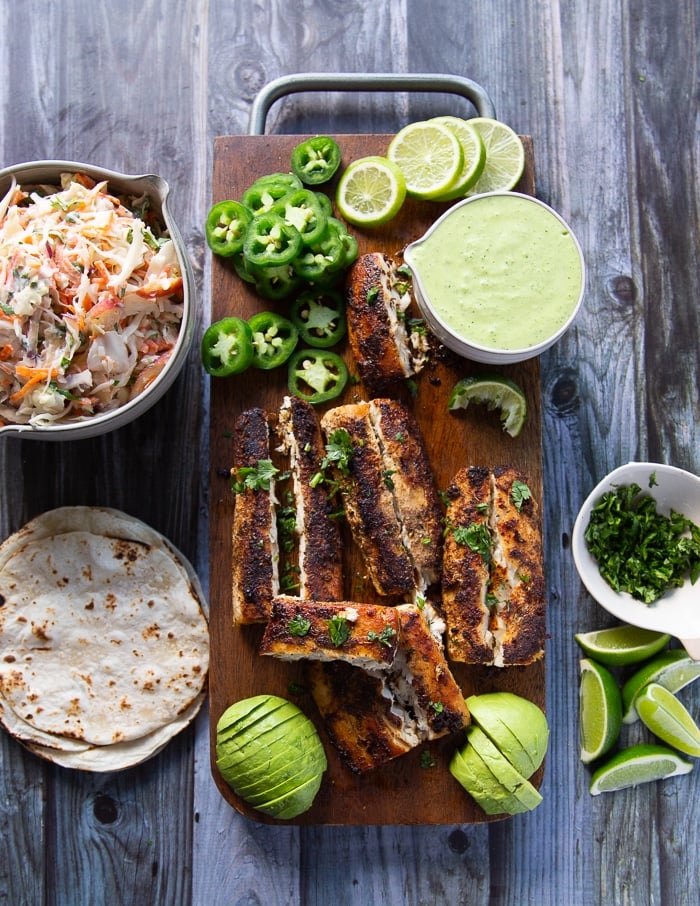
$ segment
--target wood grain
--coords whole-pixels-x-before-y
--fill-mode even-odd
[[[490,820],[469,797],[462,794],[446,768],[455,742],[447,738],[429,747],[438,764],[436,770],[420,769],[421,749],[357,778],[343,765],[328,738],[308,694],[297,702],[318,723],[330,764],[314,806],[295,821],[302,824],[439,824],[484,822]],[[526,474],[536,500],[542,498],[539,393],[539,364],[536,359],[500,370],[523,386],[530,406],[525,428],[516,440],[503,433],[497,416],[487,417],[476,409],[455,415],[448,412],[448,397],[456,381],[480,368],[442,351],[416,381],[417,391],[412,399],[406,391],[404,399],[419,423],[438,489],[446,489],[457,470],[467,465],[514,464]],[[288,697],[290,687],[304,687],[303,664],[292,665],[259,655],[260,627],[233,627],[231,605],[231,565],[236,553],[230,545],[234,498],[229,489],[220,495],[210,511],[210,548],[212,552],[210,576],[212,647],[210,690],[213,761],[217,720],[226,707],[234,701],[264,692]],[[226,437],[240,412],[255,405],[276,413],[287,390],[285,369],[264,373],[251,369],[232,380],[213,380],[210,431],[211,483],[230,472],[232,442]],[[220,136],[214,146],[213,201],[240,197],[257,176],[288,170],[291,151],[301,136]],[[392,221],[379,230],[354,230],[361,253],[382,250],[398,259],[405,244],[421,236],[445,206],[409,201]],[[454,671],[466,695],[499,689],[518,692],[545,707],[543,661],[527,668],[487,669],[454,665]],[[212,319],[234,315],[245,318],[268,308],[284,313],[285,303],[267,303],[239,279],[228,263],[219,258],[212,264]],[[346,599],[370,603],[384,603],[367,581],[361,555],[354,545],[346,545],[344,564]],[[343,135],[335,136],[342,150],[343,165],[364,155],[384,153],[390,139],[388,135]],[[213,765],[213,775],[224,797],[241,812],[260,821],[267,821],[232,792]],[[331,406],[370,397],[361,383],[353,381],[340,399],[319,408],[320,414]],[[528,163],[519,190],[534,193],[534,171],[531,141],[525,138]],[[339,347],[353,376],[357,373],[347,342]]]

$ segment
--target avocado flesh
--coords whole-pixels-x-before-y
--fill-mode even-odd
[[[470,696],[466,702],[473,720],[520,773],[529,778],[541,765],[547,751],[549,731],[545,715],[537,705],[513,693],[501,692]]]
[[[468,730],[468,742],[486,767],[499,781],[511,793],[524,805],[527,810],[532,810],[541,803],[542,797],[538,790],[521,774],[520,774],[477,725]]]
[[[321,785],[322,773],[300,786],[276,799],[259,804],[256,809],[272,817],[279,819],[287,819],[295,817],[309,809]]]
[[[295,704],[287,703],[289,707],[278,707],[270,716],[263,714],[258,721],[248,726],[245,732],[238,734],[218,734],[216,743],[217,767],[228,784],[241,796],[256,795],[285,778],[304,772],[303,777],[325,771],[327,763],[324,749],[315,726]]]
[[[260,715],[290,703],[278,696],[266,695],[258,695],[235,702],[223,711],[217,723],[217,732],[225,730],[228,726],[241,724],[251,715]]]
[[[323,772],[322,766],[316,768],[309,763],[293,774],[283,779],[279,779],[276,783],[265,783],[257,790],[244,793],[237,791],[245,801],[254,806],[264,805],[291,794],[311,781],[315,780],[322,776]]]
[[[468,745],[461,753],[458,749],[453,755],[449,767],[451,773],[483,810],[487,815],[510,814],[517,814],[527,811],[524,805],[500,783],[494,775],[484,765],[473,750]]]
[[[217,724],[217,738],[222,740],[233,739],[249,731],[252,727],[256,727],[256,734],[263,732],[269,728],[276,726],[281,722],[301,713],[295,704],[281,700],[281,704],[273,703],[271,707],[263,704],[245,713],[239,718],[227,711],[222,716]]]
[[[217,745],[217,767],[224,778],[236,789],[265,781],[269,777],[289,769],[289,765],[311,759],[322,761],[325,769],[325,753],[314,725],[305,719],[305,723],[301,725],[293,738],[281,736],[256,738],[252,737],[239,744],[228,741]]]
[[[281,709],[273,714],[263,716],[258,720],[236,730],[230,728],[222,732],[217,732],[216,739],[217,751],[236,750],[242,750],[258,739],[265,746],[281,736],[293,734],[296,724],[300,727],[305,725],[308,719],[299,711],[291,712],[285,709]]]
[[[327,765],[325,753],[318,737],[309,736],[306,741],[306,749],[303,754],[297,757],[291,756],[279,769],[268,772],[248,772],[244,777],[234,776],[231,784],[237,794],[244,798],[261,794],[268,794],[274,787],[285,783],[289,785],[293,780],[297,786],[304,780],[318,773],[323,773]]]

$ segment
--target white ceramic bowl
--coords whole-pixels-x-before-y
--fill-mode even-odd
[[[424,320],[432,332],[443,344],[462,357],[481,363],[500,365],[523,361],[537,356],[554,344],[571,325],[581,306],[585,288],[585,263],[579,242],[564,219],[547,204],[531,196],[515,192],[490,192],[469,197],[455,204],[436,220],[421,238],[408,245],[404,251],[404,259],[412,271],[414,295]],[[505,198],[512,209],[504,225],[503,236],[519,228],[518,217],[522,218],[528,205],[535,205],[545,212],[548,229],[564,233],[572,239],[575,262],[580,266],[580,287],[577,283],[575,297],[546,335],[542,335],[536,343],[518,348],[500,348],[483,345],[465,332],[459,332],[445,320],[444,313],[438,311],[426,284],[428,273],[442,254],[442,248],[438,248],[421,262],[418,258],[421,248],[440,230],[438,238],[448,235],[446,227],[459,223],[462,208],[471,205],[493,206],[493,198]],[[513,309],[503,307],[498,320],[505,324],[528,319],[518,307],[519,300],[526,297],[528,290],[524,286],[522,293],[514,292]],[[525,230],[526,245],[517,249],[516,259],[537,258],[540,250],[538,232]],[[507,278],[510,287],[515,287],[520,271],[516,265],[508,265]],[[458,275],[458,268],[453,266],[444,268],[447,273]],[[470,251],[470,260],[474,261],[482,249]],[[554,255],[552,267],[557,268],[559,261]],[[483,249],[488,255],[488,243],[484,243]],[[452,236],[458,232],[459,226],[454,226]],[[505,260],[505,256],[500,256],[499,267]]]
[[[193,338],[196,321],[195,293],[193,272],[182,237],[168,207],[169,184],[160,177],[153,175],[128,175],[83,163],[57,160],[48,160],[23,163],[0,170],[0,198],[4,196],[14,178],[19,186],[36,184],[59,185],[61,173],[83,173],[97,181],[107,180],[113,193],[120,196],[137,197],[144,194],[149,198],[152,209],[164,224],[174,244],[183,278],[183,317],[176,345],[169,360],[159,375],[145,391],[120,407],[109,412],[89,416],[82,420],[43,426],[18,425],[12,424],[0,426],[0,436],[9,435],[45,440],[74,440],[100,435],[126,425],[151,408],[173,383],[184,364]]]
[[[572,538],[572,551],[577,570],[584,585],[593,598],[608,612],[623,622],[643,628],[668,633],[679,639],[693,658],[700,659],[700,582],[692,585],[688,579],[682,587],[669,591],[652,605],[647,605],[627,593],[614,591],[601,576],[596,562],[589,552],[584,536],[593,508],[605,492],[613,490],[620,486],[635,483],[654,497],[659,512],[668,515],[672,509],[700,525],[700,477],[681,469],[667,465],[647,462],[631,462],[614,470],[595,487],[584,503],[575,521]],[[656,484],[649,489],[649,480],[653,473]]]

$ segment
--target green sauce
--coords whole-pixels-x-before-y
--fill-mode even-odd
[[[545,341],[560,329],[574,311],[582,290],[583,267],[577,243],[562,221],[549,208],[516,193],[483,197],[457,207],[410,251],[410,263],[415,271],[435,313],[450,331],[476,345],[492,349],[513,350],[527,348]]]

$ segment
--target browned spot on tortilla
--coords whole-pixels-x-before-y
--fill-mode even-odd
[[[32,622],[31,627],[31,632],[38,640],[43,641],[50,641],[51,639],[47,632],[47,624],[45,623],[41,625]]]
[[[135,562],[140,556],[149,554],[152,545],[145,543],[120,539],[115,539],[115,558],[119,560],[124,560],[130,562]]]
[[[126,697],[122,697],[120,701],[119,706],[121,710],[126,710],[131,709],[132,706]]]
[[[105,597],[105,606],[107,609],[114,610],[116,609],[117,601],[116,596],[112,593],[108,593]]]
[[[150,638],[154,638],[156,639],[160,638],[160,629],[159,624],[155,623],[147,627],[146,626],[142,632],[142,636],[146,641]]]
[[[95,606],[95,604],[93,600],[91,600],[85,605],[85,609],[88,610],[93,610]]]
[[[14,655],[8,654],[3,659],[5,663],[13,663],[16,661],[16,657]]]

